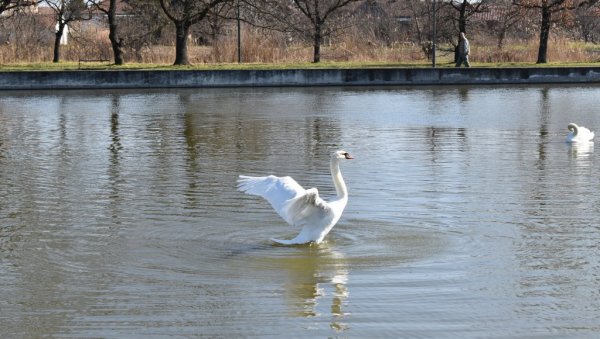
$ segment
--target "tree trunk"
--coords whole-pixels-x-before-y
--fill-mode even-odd
[[[498,33],[498,39],[497,46],[499,50],[502,50],[504,45],[504,41],[506,37],[506,31],[507,31],[503,26]]]
[[[542,7],[542,20],[540,34],[540,38],[538,54],[537,62],[538,64],[543,63],[548,63],[547,53],[548,43],[550,31],[551,23],[551,14],[550,8],[546,7]]]
[[[322,40],[321,29],[321,25],[317,23],[316,25],[315,23],[314,43],[314,53],[313,62],[315,63],[319,63],[320,61],[320,52]]]
[[[58,63],[60,60],[60,46],[62,36],[63,36],[65,24],[59,21],[58,28],[55,34],[55,38],[53,56],[53,63]]]
[[[113,51],[115,65],[123,65],[124,63],[123,53],[122,48],[122,43],[120,38],[118,38],[117,33],[111,30],[111,33],[109,33],[109,37]]]
[[[463,0],[459,13],[459,32],[463,32],[466,33],[466,11],[468,4],[469,4],[467,0]]]
[[[108,12],[109,32],[109,37],[111,44],[114,56],[114,61],[115,65],[123,65],[124,61],[122,47],[122,40],[118,34],[118,27],[116,17],[116,0],[110,0],[109,8]]]
[[[174,65],[191,65],[188,57],[187,43],[187,39],[189,32],[190,24],[184,21],[180,21],[175,23],[176,27],[176,56],[175,60]]]

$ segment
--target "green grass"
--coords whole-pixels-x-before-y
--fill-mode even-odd
[[[493,63],[473,63],[472,61],[471,65],[472,67],[495,68],[509,68],[522,67],[524,68],[529,67],[548,68],[557,67],[555,68],[568,67],[600,67],[600,63],[597,62],[595,63],[588,62],[584,63],[578,63],[572,62],[568,63],[564,62],[550,62],[545,64],[541,64],[520,62]]]

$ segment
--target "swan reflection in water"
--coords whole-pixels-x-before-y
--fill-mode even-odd
[[[337,331],[345,331],[348,327],[342,320],[349,314],[343,310],[347,307],[347,300],[349,293],[347,286],[349,271],[348,264],[342,253],[333,249],[329,243],[325,242],[318,245],[299,246],[295,248],[297,252],[292,256],[280,259],[281,267],[287,275],[285,284],[286,302],[292,316],[309,317],[321,317],[331,314],[330,327]]]
[[[577,158],[587,158],[591,156],[594,150],[594,142],[582,142],[580,143],[569,143],[567,144],[569,148],[569,156],[576,159]]]

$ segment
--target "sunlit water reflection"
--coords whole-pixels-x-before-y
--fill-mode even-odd
[[[565,336],[593,337],[600,329],[599,220],[598,162],[593,145],[569,145],[564,142],[569,121],[600,130],[600,86],[556,86],[552,87],[233,89],[141,91],[91,91],[5,92],[0,94],[0,317],[2,337],[24,337],[241,336],[470,337]],[[327,168],[330,151],[344,147],[357,158],[341,166],[351,194],[345,214],[322,245],[288,247],[273,245],[269,237],[293,237],[296,231],[284,224],[264,200],[235,191],[236,175],[289,174],[306,187],[319,187],[322,197],[335,194]]]

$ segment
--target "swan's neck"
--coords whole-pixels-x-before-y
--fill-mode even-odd
[[[572,132],[574,137],[578,135],[578,126],[576,124],[572,123],[571,123],[568,125],[568,129]]]
[[[331,169],[331,173],[334,184],[336,191],[337,197],[341,199],[347,199],[348,195],[348,192],[339,167],[339,159],[333,157],[330,164]]]

